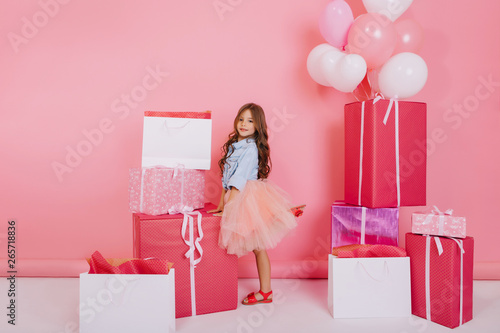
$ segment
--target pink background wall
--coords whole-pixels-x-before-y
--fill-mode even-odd
[[[317,85],[306,72],[306,58],[311,49],[324,41],[318,30],[319,13],[329,1],[196,1],[154,1],[128,2],[126,7],[119,1],[83,1],[43,0],[1,3],[0,11],[4,13],[0,30],[0,137],[2,162],[0,176],[0,232],[3,236],[0,258],[6,258],[5,239],[8,219],[16,218],[18,225],[17,257],[35,275],[52,274],[43,269],[33,269],[42,258],[60,260],[64,268],[97,250],[110,257],[127,257],[132,255],[131,215],[128,211],[128,168],[140,166],[141,159],[143,110],[180,111],[213,110],[212,168],[207,177],[207,198],[214,202],[218,201],[220,186],[216,163],[237,109],[250,100],[264,106],[272,134],[273,170],[271,178],[291,194],[296,204],[306,203],[308,207],[296,230],[270,253],[275,276],[325,276],[326,245],[329,241],[330,204],[343,196],[343,104],[354,101],[354,96]],[[429,141],[427,202],[442,209],[453,208],[456,214],[467,217],[467,234],[475,237],[476,278],[500,278],[500,260],[497,207],[500,200],[499,145],[500,97],[500,4],[496,2],[416,1],[402,17],[416,19],[424,27],[426,42],[420,53],[429,66],[429,77],[425,88],[411,100],[427,102]],[[410,229],[410,214],[423,207],[402,207],[401,211],[400,240]],[[255,275],[253,257],[240,258],[241,276]],[[355,17],[365,12],[361,1],[350,0]],[[217,10],[215,4],[226,4],[225,11]],[[435,131],[441,132],[438,142],[432,135]],[[462,107],[463,113],[453,112],[455,106]]]

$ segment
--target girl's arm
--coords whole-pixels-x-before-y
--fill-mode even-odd
[[[223,202],[224,200],[224,196],[226,192],[223,188],[223,194],[221,198],[222,208],[221,206],[220,211],[218,206],[218,211],[214,210],[215,211],[210,211],[207,213],[213,212],[215,213],[214,216],[222,216],[223,214],[224,206]],[[226,204],[228,203],[236,197],[240,192],[236,187],[232,187],[230,192],[228,200]]]
[[[229,195],[228,202],[229,202],[237,196],[240,192],[236,187],[232,187],[231,190],[230,194]]]
[[[215,213],[222,212],[224,207],[224,199],[226,192],[226,191],[223,187],[222,189],[221,196],[218,207],[217,208],[213,210],[207,211],[207,213]]]

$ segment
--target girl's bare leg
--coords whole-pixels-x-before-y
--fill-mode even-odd
[[[253,250],[256,257],[256,261],[259,278],[260,285],[260,289],[262,292],[267,293],[271,291],[271,267],[269,258],[266,250]],[[254,296],[258,300],[262,300],[263,296],[260,293],[256,292]],[[272,300],[272,294],[267,298]]]

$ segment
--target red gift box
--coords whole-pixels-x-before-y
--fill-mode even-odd
[[[427,319],[450,328],[454,328],[472,319],[473,315],[473,261],[474,239],[470,237],[459,239],[406,233],[406,251],[410,258],[412,301],[412,314]]]
[[[221,217],[216,217],[206,211],[217,208],[212,204],[206,204],[204,209],[187,214],[165,215],[149,215],[138,213],[133,214],[134,252],[134,256],[138,258],[150,258],[167,259],[174,263],[176,277],[175,282],[176,318],[236,309],[238,301],[238,285],[237,256],[227,254],[226,250],[219,247],[218,243]],[[198,213],[202,216],[198,221]]]
[[[426,103],[376,99],[363,102],[350,103],[345,106],[345,203],[373,208],[426,205]]]

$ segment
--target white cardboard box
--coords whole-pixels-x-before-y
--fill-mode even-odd
[[[175,272],[172,268],[168,275],[152,274],[92,274],[84,273],[80,274],[80,333],[127,332],[157,332],[168,333],[175,332]]]
[[[338,258],[330,254],[329,258],[328,281],[328,305],[330,312],[334,318],[396,317],[409,317],[411,313],[410,264],[410,257],[372,258]]]

